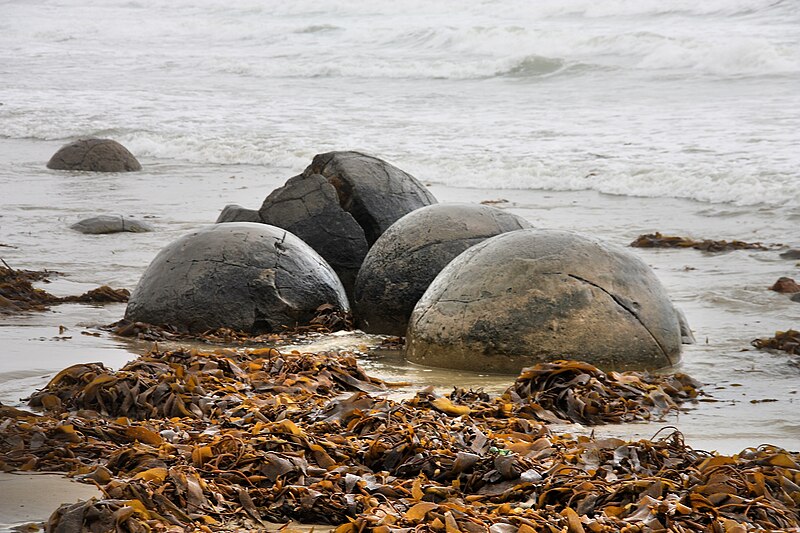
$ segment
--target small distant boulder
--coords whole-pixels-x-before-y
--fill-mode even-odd
[[[262,221],[258,211],[245,208],[236,204],[230,204],[225,206],[215,222],[218,223],[241,222],[250,222],[261,223]]]
[[[791,260],[800,260],[800,249],[790,249],[786,251],[779,254],[780,258]]]
[[[158,325],[168,325],[194,333],[225,328],[256,334],[280,331],[283,326],[290,327],[310,323],[320,306],[327,305],[342,311],[349,311],[348,301],[340,281],[332,269],[312,248],[286,230],[265,224],[239,222],[212,225],[192,232],[171,243],[161,250],[145,271],[130,298],[125,314],[127,320]]]
[[[353,303],[358,327],[367,332],[405,336],[409,318],[417,302],[433,280],[448,263],[471,246],[502,233],[532,227],[528,221],[512,213],[487,205],[453,203],[449,204],[435,204],[418,209],[402,217],[386,230],[368,252],[356,279]]]
[[[106,139],[91,138],[78,140],[62,147],[54,154],[47,164],[47,168],[58,170],[69,170],[103,172],[124,172],[141,170],[141,165],[131,153],[123,146],[114,140]]]
[[[397,220],[411,211],[435,203],[436,199],[417,179],[396,167],[378,158],[357,152],[347,151],[321,154],[314,157],[311,164],[302,174],[289,179],[285,185],[272,192],[264,201],[259,211],[261,219],[264,223],[284,228],[301,238],[325,258],[341,279],[348,294],[351,295],[357,272],[368,250],[383,232]]]
[[[143,221],[118,215],[101,215],[84,219],[70,226],[70,228],[81,233],[88,234],[106,234],[124,232],[140,233],[153,231],[154,228],[149,224]]]
[[[517,373],[523,368],[537,363],[563,359],[579,359],[606,370],[651,370],[673,365],[680,360],[681,338],[679,318],[663,287],[651,269],[631,252],[587,236],[565,231],[523,229],[492,237],[462,253],[442,270],[416,305],[409,322],[406,357],[412,362],[431,366],[496,373]]]
[[[800,285],[797,284],[794,279],[787,277],[780,277],[769,289],[780,293],[787,294],[800,293]]]

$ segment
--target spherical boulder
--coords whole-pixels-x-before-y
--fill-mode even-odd
[[[72,170],[102,172],[124,172],[141,170],[141,165],[131,153],[123,146],[114,140],[106,139],[91,138],[78,140],[61,147],[51,158],[47,164],[47,168],[58,170]]]
[[[162,249],[148,267],[130,298],[125,315],[125,319],[160,325],[172,325],[189,332],[201,332],[223,327],[255,334],[278,331],[281,327],[307,323],[321,305],[328,304],[342,310],[350,310],[342,285],[329,265],[310,247],[288,231],[264,224],[237,222],[209,226],[189,233]]]
[[[399,219],[381,235],[366,255],[355,282],[353,305],[358,327],[367,332],[405,336],[409,318],[417,302],[440,271],[453,259],[472,246],[488,238],[507,232],[532,227],[526,220],[507,211],[486,205],[453,203],[429,205],[416,210]]]
[[[369,248],[390,225],[409,212],[437,202],[432,194],[415,178],[383,160],[357,152],[331,152],[315,156],[311,164],[302,174],[289,179],[283,186],[275,190],[265,199],[259,212],[263,222],[287,229],[301,238],[325,258],[337,273],[350,297],[358,270]]]
[[[406,358],[423,365],[497,373],[515,373],[532,364],[560,359],[580,359],[607,370],[656,369],[677,363],[680,357],[681,335],[677,314],[663,287],[650,268],[630,251],[575,233],[562,231],[525,229],[490,238],[464,252],[442,270],[416,305],[409,322]]]

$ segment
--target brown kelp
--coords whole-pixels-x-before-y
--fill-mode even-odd
[[[800,332],[792,329],[785,331],[777,331],[773,337],[754,339],[751,344],[757,348],[762,349],[771,349],[784,351],[790,354],[800,354]]]
[[[4,262],[0,269],[0,314],[9,314],[30,311],[42,311],[48,309],[52,305],[68,302],[98,303],[117,302],[126,302],[131,293],[125,289],[114,289],[105,285],[79,296],[56,297],[42,289],[35,288],[32,283],[38,281],[48,282],[47,278],[54,273],[47,271],[33,271],[13,269]]]
[[[708,252],[718,252],[747,249],[760,250],[768,250],[768,248],[760,243],[750,243],[737,240],[728,241],[724,240],[712,240],[708,239],[696,240],[684,237],[663,235],[659,232],[651,234],[642,234],[629,245],[633,247],[646,248],[691,248]]]
[[[225,328],[220,328],[199,333],[188,332],[171,325],[157,325],[124,319],[100,328],[120,336],[155,342],[164,341],[189,341],[215,344],[256,346],[268,344],[273,345],[308,340],[312,337],[340,331],[350,331],[354,328],[352,314],[329,304],[324,304],[317,308],[313,317],[307,324],[296,324],[293,328],[285,327],[279,331],[260,334],[256,334]]]
[[[505,393],[494,397],[481,391],[456,389],[446,397],[426,388],[408,400],[391,400],[392,385],[366,374],[348,353],[287,354],[266,348],[253,350],[238,349],[154,351],[113,372],[98,364],[75,365],[61,372],[30,399],[31,406],[44,408],[43,415],[8,409],[0,425],[0,468],[30,470],[59,470],[99,485],[105,498],[60,507],[49,519],[50,530],[183,531],[258,530],[268,522],[296,521],[337,526],[337,532],[503,532],[704,531],[735,532],[756,528],[772,530],[800,527],[800,455],[765,445],[729,457],[691,449],[676,430],[666,430],[646,441],[555,435],[543,420],[577,420],[588,423],[643,419],[675,408],[697,396],[696,382],[687,377],[605,373],[583,363],[563,361],[526,369]]]
[[[4,262],[0,269],[0,313],[13,313],[31,310],[43,310],[58,300],[42,289],[33,288],[32,282],[46,280],[50,273],[46,271],[39,272],[13,269]]]

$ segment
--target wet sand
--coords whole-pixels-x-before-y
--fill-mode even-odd
[[[101,498],[103,494],[95,486],[77,482],[57,474],[37,473],[0,473],[0,531],[37,531],[38,529],[23,527],[32,524],[39,524],[46,521],[49,517],[61,504],[76,502],[94,497]]]

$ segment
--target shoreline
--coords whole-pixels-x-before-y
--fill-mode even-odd
[[[697,410],[674,421],[697,446],[734,453],[745,446],[771,441],[784,446],[800,441],[800,423],[792,420],[797,388],[786,368],[792,357],[754,350],[749,341],[795,327],[800,314],[800,305],[767,289],[777,278],[796,271],[796,262],[779,259],[779,251],[738,251],[716,254],[687,249],[630,249],[651,265],[676,305],[685,312],[698,344],[684,347],[682,360],[676,368],[709,385],[718,402],[699,406]],[[102,200],[94,193],[60,207],[49,204],[49,197],[29,197],[27,207],[10,205],[11,212],[5,217],[11,224],[6,243],[17,247],[0,251],[13,267],[63,272],[44,288],[56,295],[79,294],[102,284],[132,289],[142,271],[162,246],[196,225],[210,224],[224,203],[250,204],[270,191],[255,176],[234,196],[208,198],[213,182],[200,182],[181,203],[200,201],[193,221],[172,222],[164,216],[175,208],[160,211],[156,233],[85,236],[67,229],[69,220]],[[498,205],[531,221],[535,227],[583,231],[624,247],[640,234],[654,231],[711,238],[733,238],[770,243],[784,241],[794,223],[791,217],[777,220],[768,210],[667,199],[644,199],[604,195],[590,191],[571,193],[446,188],[435,184],[431,188],[440,201],[473,203],[501,199],[512,200]],[[81,334],[89,327],[108,324],[121,319],[125,305],[111,304],[102,307],[80,304],[63,304],[45,312],[0,319],[4,353],[0,359],[0,402],[19,406],[19,400],[47,382],[47,377],[72,364],[98,360],[116,369],[146,349],[147,343],[133,342],[102,332],[99,337]],[[511,378],[417,367],[394,355],[383,359],[364,360],[368,370],[395,380],[408,376],[421,384],[470,386],[502,389]],[[622,434],[646,436],[656,431],[653,427],[616,428]],[[163,180],[159,171],[139,176],[146,183]],[[46,208],[57,214],[51,221],[42,220],[39,213]],[[119,175],[103,179],[127,180]],[[83,176],[66,177],[81,182]],[[353,338],[351,345],[364,343]],[[64,252],[84,249],[84,253]]]
[[[633,250],[652,266],[677,305],[685,312],[699,344],[684,347],[682,362],[674,368],[703,382],[718,402],[698,404],[695,409],[660,423],[634,423],[593,427],[563,426],[553,431],[628,439],[651,438],[663,425],[677,426],[693,448],[730,454],[766,443],[792,450],[800,440],[800,421],[794,416],[800,397],[791,356],[752,349],[748,342],[798,325],[800,305],[767,289],[780,275],[797,275],[797,262],[780,259],[777,251],[741,251],[713,254],[692,250]],[[104,176],[99,184],[83,175],[56,176],[37,163],[50,143],[19,141],[28,148],[17,162],[34,189],[24,194],[12,186],[21,178],[0,171],[0,182],[12,191],[3,219],[4,231],[0,253],[15,268],[56,270],[64,274],[45,287],[56,295],[78,294],[102,284],[132,289],[140,274],[161,246],[196,226],[211,223],[226,203],[237,203],[251,208],[283,181],[282,171],[271,171],[275,178],[263,179],[264,169],[246,167],[233,183],[219,186],[233,169],[227,166],[209,166],[197,176],[192,164],[152,163],[131,184],[125,176]],[[537,227],[583,231],[624,246],[640,234],[656,231],[700,238],[739,239],[797,246],[798,242],[786,242],[796,227],[797,215],[757,206],[741,207],[664,198],[636,198],[587,192],[455,188],[434,184],[430,187],[440,201],[473,203],[506,199],[499,206],[526,218]],[[70,364],[100,361],[115,369],[142,353],[150,343],[133,342],[103,332],[99,337],[81,334],[94,326],[116,322],[123,313],[124,305],[63,304],[48,311],[0,319],[4,352],[0,358],[0,401],[20,407],[20,399],[43,386],[52,375]],[[496,391],[506,388],[514,378],[418,367],[395,353],[374,357],[361,356],[359,361],[369,373],[391,381],[407,380],[445,392],[454,384]],[[122,213],[155,216],[156,233],[97,236],[78,235],[67,227],[79,217],[110,207]],[[326,348],[357,348],[373,341],[356,333],[326,338]],[[143,207],[153,187],[166,187],[164,198]],[[177,172],[176,181],[164,180]]]

